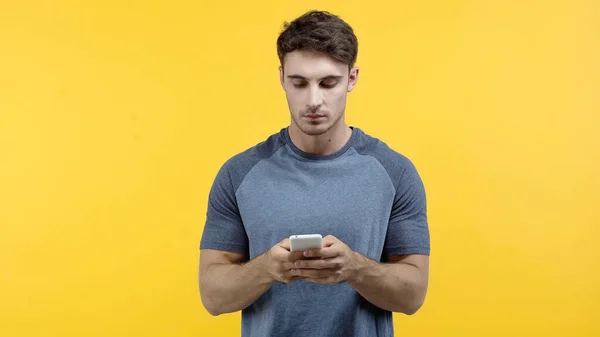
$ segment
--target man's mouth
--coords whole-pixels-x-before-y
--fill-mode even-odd
[[[318,119],[326,117],[324,116],[326,115],[316,114],[309,114],[305,115],[306,118],[313,119]]]

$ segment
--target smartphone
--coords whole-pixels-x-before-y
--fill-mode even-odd
[[[292,252],[308,250],[309,249],[322,248],[322,236],[319,234],[305,234],[301,235],[293,235],[289,237],[290,249]]]

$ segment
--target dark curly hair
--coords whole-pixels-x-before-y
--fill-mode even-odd
[[[325,11],[312,10],[295,19],[290,23],[284,22],[283,29],[277,40],[277,51],[281,66],[283,66],[285,54],[298,50],[322,52],[328,54],[333,58],[348,65],[349,70],[353,67],[356,61],[358,50],[358,40],[354,33],[353,29],[345,22],[337,16]]]

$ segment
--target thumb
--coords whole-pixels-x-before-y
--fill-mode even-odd
[[[283,240],[279,243],[279,246],[289,251],[290,251],[291,248],[289,243],[289,239],[287,238]]]
[[[337,240],[338,239],[331,235],[327,235],[329,236],[324,237],[322,241],[323,248],[324,247],[329,247],[334,244]]]

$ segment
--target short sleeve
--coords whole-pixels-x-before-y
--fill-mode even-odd
[[[239,211],[235,195],[235,190],[234,185],[229,167],[230,162],[226,162],[219,171],[214,181],[210,191],[209,196],[206,220],[200,244],[200,249],[211,249],[227,251],[244,254],[248,257],[248,239]]]
[[[423,183],[415,167],[411,163],[406,165],[399,179],[396,183],[396,192],[390,216],[384,248],[384,257],[395,255],[422,254],[430,255],[430,238],[427,217],[426,197]]]

